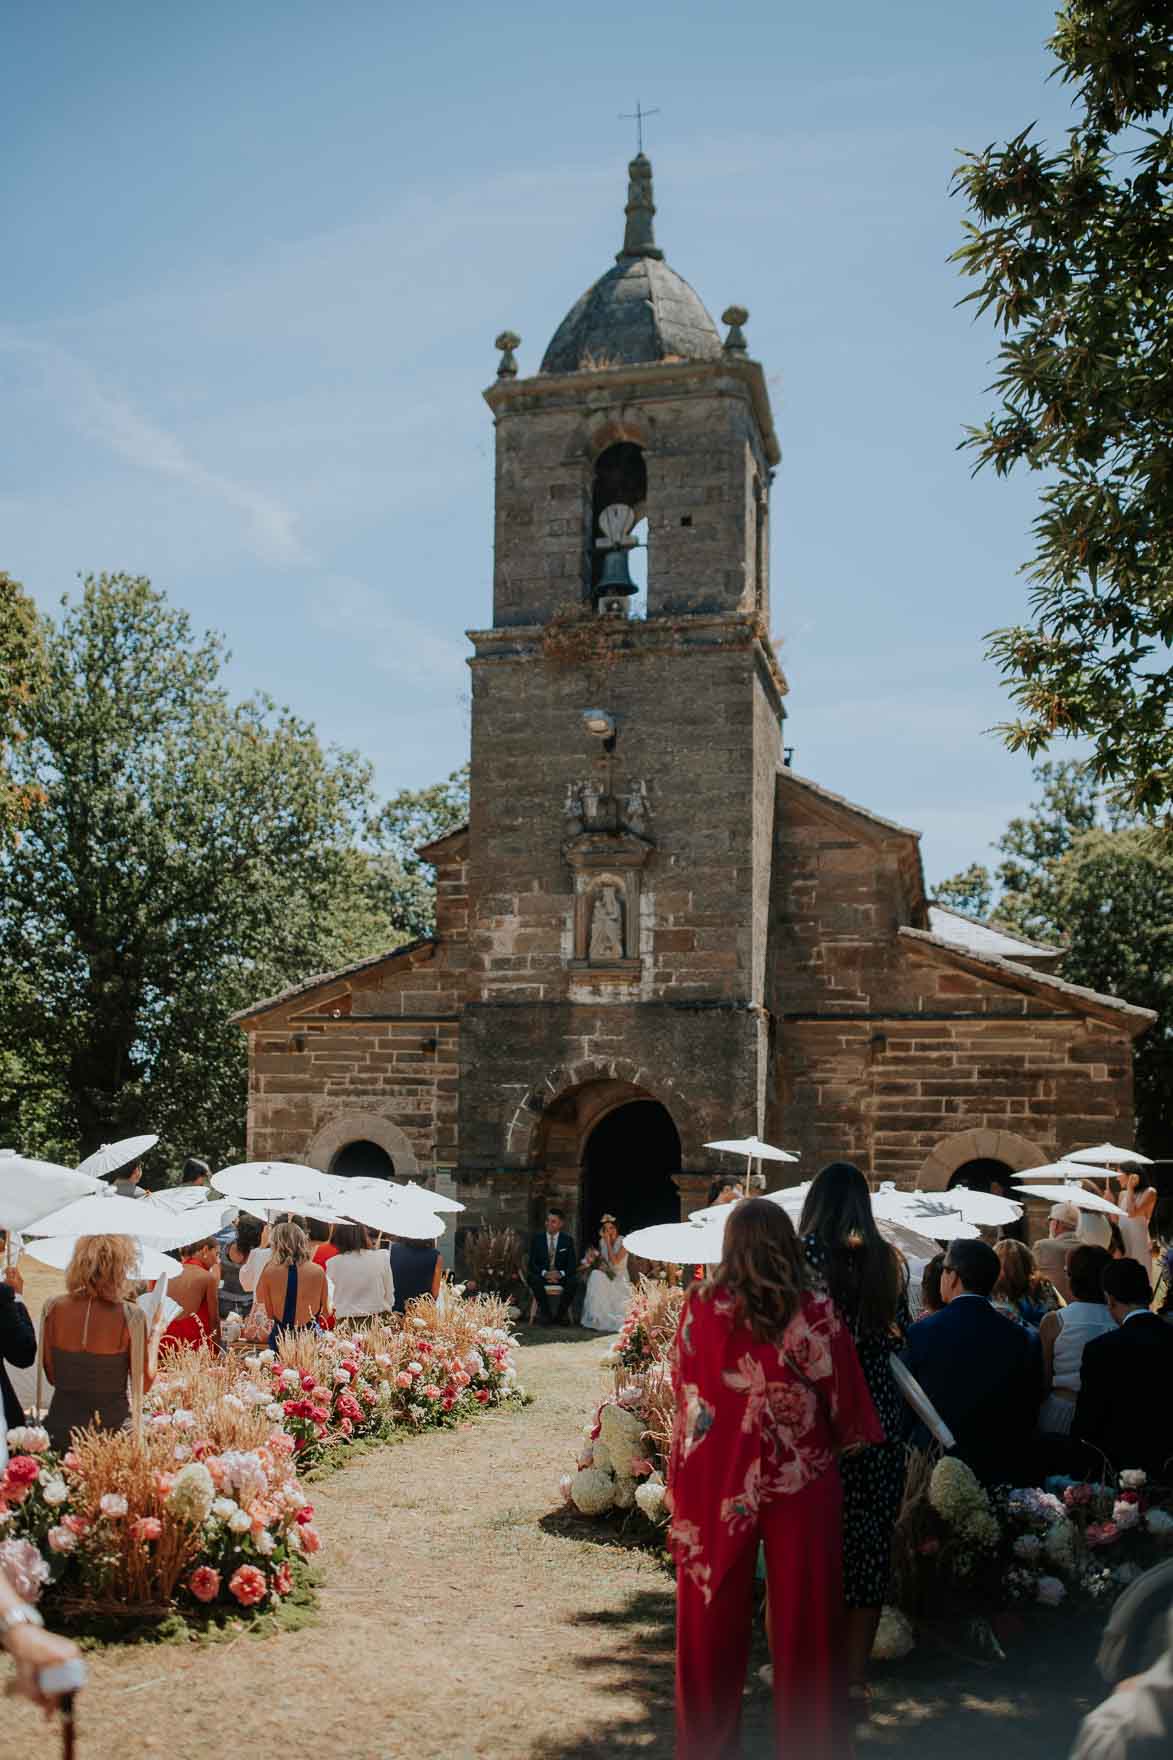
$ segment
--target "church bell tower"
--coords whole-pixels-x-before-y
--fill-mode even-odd
[[[714,1163],[704,1140],[760,1130],[773,1046],[763,1005],[774,799],[786,686],[769,640],[768,499],[779,454],[764,374],[747,353],[742,307],[726,310],[724,340],[695,291],[668,265],[655,241],[652,167],[642,151],[630,164],[622,250],[559,324],[536,372],[520,373],[517,336],[503,331],[497,381],[485,394],[496,424],[496,489],[492,627],[473,632],[469,987],[461,1034],[460,1131],[462,1173],[500,1194],[499,1214],[525,1224],[547,1200],[561,1200],[581,1232],[592,1231],[604,1206],[628,1229],[690,1207]],[[633,558],[646,564],[646,606],[638,606]]]

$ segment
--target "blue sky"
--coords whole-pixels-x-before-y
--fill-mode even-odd
[[[1053,5],[1015,0],[963,7],[934,0],[843,0],[833,9],[783,0],[565,8],[506,0],[495,5],[206,0],[197,8],[11,0],[5,26],[5,172],[0,202],[7,271],[0,317],[0,561],[49,607],[90,568],[149,573],[198,623],[227,632],[237,692],[263,688],[375,762],[382,792],[435,780],[463,761],[468,740],[464,629],[490,621],[492,426],[480,394],[495,372],[494,334],[507,325],[522,334],[521,371],[534,371],[559,318],[619,248],[634,99],[662,110],[649,124],[661,245],[716,315],[733,301],[749,306],[748,342],[769,373],[784,457],[773,501],[773,624],[791,686],[787,735],[802,773],[922,832],[929,882],[976,858],[1031,795],[1030,768],[985,731],[1008,710],[981,636],[1021,613],[1036,484],[974,479],[957,439],[987,411],[994,335],[954,303],[964,289],[946,258],[959,241],[964,210],[947,192],[958,150],[1005,138],[1035,118],[1053,139],[1067,126],[1068,95],[1046,76]]]

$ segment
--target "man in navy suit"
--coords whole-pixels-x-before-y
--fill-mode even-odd
[[[577,1285],[578,1256],[573,1238],[563,1230],[564,1214],[558,1207],[551,1206],[547,1212],[545,1229],[532,1237],[529,1250],[527,1280],[536,1300],[542,1323],[548,1325],[566,1323]],[[558,1283],[557,1314],[552,1316],[547,1288],[547,1283]]]
[[[1036,1333],[996,1312],[989,1299],[1002,1269],[993,1248],[979,1240],[956,1240],[949,1244],[941,1277],[942,1310],[917,1322],[910,1331],[904,1361],[955,1437],[955,1452],[985,1485],[1025,1484],[1042,1390],[1041,1353]]]
[[[1173,1420],[1169,1397],[1173,1382],[1173,1329],[1150,1310],[1152,1291],[1147,1271],[1137,1260],[1126,1258],[1111,1262],[1103,1269],[1103,1296],[1118,1329],[1089,1340],[1080,1363],[1080,1385],[1071,1434],[1092,1451],[1085,1468],[1101,1478],[1105,1456],[1117,1472],[1136,1467],[1165,1484],[1173,1471]]]

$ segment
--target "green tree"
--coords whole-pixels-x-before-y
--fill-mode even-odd
[[[1066,0],[1050,43],[1061,80],[1075,89],[1075,119],[1062,149],[1051,153],[1027,129],[1007,143],[966,155],[955,177],[974,217],[956,259],[978,285],[966,298],[993,312],[1004,339],[999,350],[998,411],[962,442],[1001,476],[1021,465],[1046,474],[1028,573],[1033,623],[995,631],[990,648],[1022,713],[1001,730],[1011,748],[1038,754],[1058,736],[1085,735],[1093,742],[1092,769],[1097,782],[1113,784],[1130,810],[1173,823],[1173,428],[1170,386],[1173,363],[1173,127],[1170,123],[1173,47],[1168,0]]]
[[[415,940],[433,934],[435,923],[435,898],[432,871],[417,855],[417,850],[467,821],[469,809],[469,768],[467,764],[443,781],[418,791],[405,790],[392,797],[373,820],[370,829],[375,848],[371,861],[371,894],[378,909],[387,916],[403,939]]]
[[[1060,973],[1069,981],[1156,1010],[1158,1022],[1134,1043],[1133,1059],[1137,1129],[1141,1144],[1156,1156],[1166,1151],[1173,1134],[1173,848],[1100,795],[1088,770],[1077,763],[1041,763],[1034,772],[1042,796],[1028,814],[1012,819],[996,846],[1002,857],[993,872],[976,863],[938,888],[936,898],[949,903],[959,887],[997,899],[991,919],[1017,933],[1064,950]]]
[[[13,750],[27,738],[29,709],[44,670],[43,626],[32,602],[19,583],[0,570],[0,842],[16,834],[39,797],[34,786],[18,781],[14,774]]]
[[[935,902],[969,916],[980,919],[987,917],[992,903],[992,884],[989,870],[983,865],[975,863],[940,883],[935,892]]]
[[[395,931],[372,901],[361,839],[371,808],[369,769],[352,754],[321,749],[312,727],[263,699],[233,705],[219,680],[225,656],[219,637],[194,638],[189,620],[144,578],[87,577],[81,595],[47,633],[45,676],[29,707],[29,738],[14,754],[17,781],[42,791],[19,845],[0,857],[0,952],[7,978],[0,1002],[0,1052],[19,1064],[16,1123],[28,1148],[70,1141],[83,1153],[105,1138],[144,1129],[157,1130],[175,1156],[194,1149],[222,1162],[244,1146],[245,1038],[227,1019],[231,1011],[309,974],[391,945]]]

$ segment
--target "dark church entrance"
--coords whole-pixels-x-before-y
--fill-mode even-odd
[[[678,1132],[666,1108],[654,1100],[632,1100],[610,1112],[590,1131],[583,1159],[581,1226],[584,1246],[596,1240],[602,1214],[613,1213],[623,1235],[635,1229],[680,1218],[680,1198],[673,1177],[681,1168],[681,1150]]]
[[[378,1144],[365,1140],[358,1140],[347,1144],[337,1152],[331,1163],[330,1170],[333,1175],[390,1178],[394,1175],[394,1165],[390,1156]]]
[[[948,1188],[965,1187],[976,1192],[990,1192],[995,1183],[1004,1193],[1013,1193],[1012,1169],[1001,1161],[987,1158],[977,1158],[960,1165],[948,1181]]]

